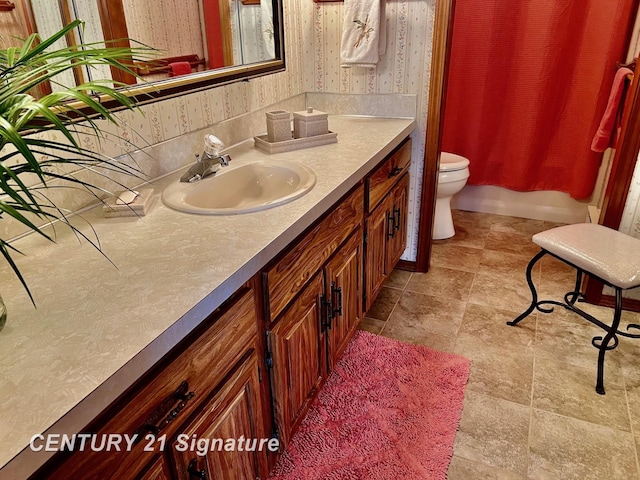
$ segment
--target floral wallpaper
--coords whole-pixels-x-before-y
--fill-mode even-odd
[[[44,0],[31,0],[37,32],[44,38],[48,37],[59,31],[63,23],[58,3]],[[75,82],[73,72],[67,71],[54,77],[56,81],[64,85],[73,85]],[[58,48],[62,48],[66,46],[66,41],[61,39],[52,45]],[[51,87],[53,91],[61,89],[55,82],[51,82]]]
[[[136,0],[125,0],[123,3],[129,37],[145,44],[161,50],[161,57],[167,57],[191,54],[197,54],[200,58],[204,58],[203,36],[200,18],[200,11],[199,0],[156,0],[152,2]]]
[[[342,3],[314,3],[310,0],[303,0],[300,5],[301,15],[295,18],[297,41],[301,46],[302,54],[301,59],[305,91],[340,93],[360,93],[395,94],[412,93],[418,96],[417,126],[413,135],[413,160],[411,168],[411,181],[409,198],[409,232],[408,247],[403,256],[404,260],[416,260],[418,220],[420,204],[420,187],[422,179],[427,106],[434,19],[434,0],[399,0],[386,2],[387,39],[386,52],[381,58],[376,68],[340,68],[340,44],[344,8]],[[285,0],[285,10],[294,2]]]

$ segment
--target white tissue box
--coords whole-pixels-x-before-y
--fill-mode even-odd
[[[329,134],[328,123],[328,114],[320,111],[314,111],[313,108],[308,108],[306,111],[294,112],[294,138],[304,138],[321,135]]]

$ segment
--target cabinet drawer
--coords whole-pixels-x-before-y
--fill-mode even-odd
[[[368,206],[367,213],[372,212],[374,209],[391,189],[396,182],[409,168],[411,161],[412,144],[411,139],[407,139],[392,155],[373,172],[367,180]]]
[[[128,452],[77,452],[54,473],[51,478],[67,479],[72,478],[121,479],[133,478],[160,451],[161,441],[144,437],[158,427],[157,439],[166,434],[166,451],[169,447],[169,440],[183,422],[199,407],[245,355],[255,347],[257,339],[257,322],[254,290],[246,289],[237,298],[212,314],[205,322],[208,326],[194,339],[169,363],[152,377],[143,379],[141,385],[122,400],[115,403],[102,418],[107,421],[98,426],[98,434],[140,434],[142,441],[138,443]],[[90,427],[87,431],[97,431]]]
[[[362,223],[364,203],[364,190],[361,184],[347,197],[335,207],[331,209],[329,214],[300,239],[295,241],[293,247],[289,249],[284,257],[263,273],[263,280],[267,299],[266,320],[271,321],[276,319],[278,315],[303,287],[355,228]]]

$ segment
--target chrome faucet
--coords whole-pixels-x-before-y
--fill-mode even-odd
[[[231,158],[228,154],[220,155],[220,151],[224,148],[224,143],[211,133],[204,136],[204,150],[202,155],[196,154],[196,163],[191,166],[180,178],[180,182],[196,182],[208,176],[216,173],[220,167],[225,167],[229,165]]]

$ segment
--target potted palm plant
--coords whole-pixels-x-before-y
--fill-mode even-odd
[[[99,117],[117,125],[117,118],[99,102],[98,97],[110,99],[120,108],[135,109],[135,104],[119,87],[124,86],[110,80],[94,80],[72,87],[59,85],[56,76],[75,67],[92,68],[98,65],[107,65],[133,73],[121,59],[150,55],[147,48],[124,48],[95,43],[59,48],[52,46],[75,28],[82,28],[83,22],[78,19],[45,40],[36,34],[29,36],[20,46],[0,50],[0,221],[12,219],[51,242],[55,240],[44,227],[52,222],[59,222],[69,227],[101,250],[97,238],[89,238],[72,225],[64,209],[56,205],[46,193],[51,185],[85,189],[100,198],[109,193],[94,182],[80,179],[77,175],[62,172],[77,169],[92,170],[96,175],[108,177],[113,173],[143,176],[141,171],[95,151],[83,147],[77,138],[79,121],[83,129],[103,141],[105,134],[95,119]],[[35,301],[14,259],[21,252],[6,239],[0,238],[0,252],[24,287],[34,305]],[[55,91],[39,96],[34,93],[40,86],[55,84]],[[6,314],[0,296],[0,330],[4,325]],[[65,141],[56,140],[45,132],[57,132]],[[37,131],[45,134],[32,135]]]

